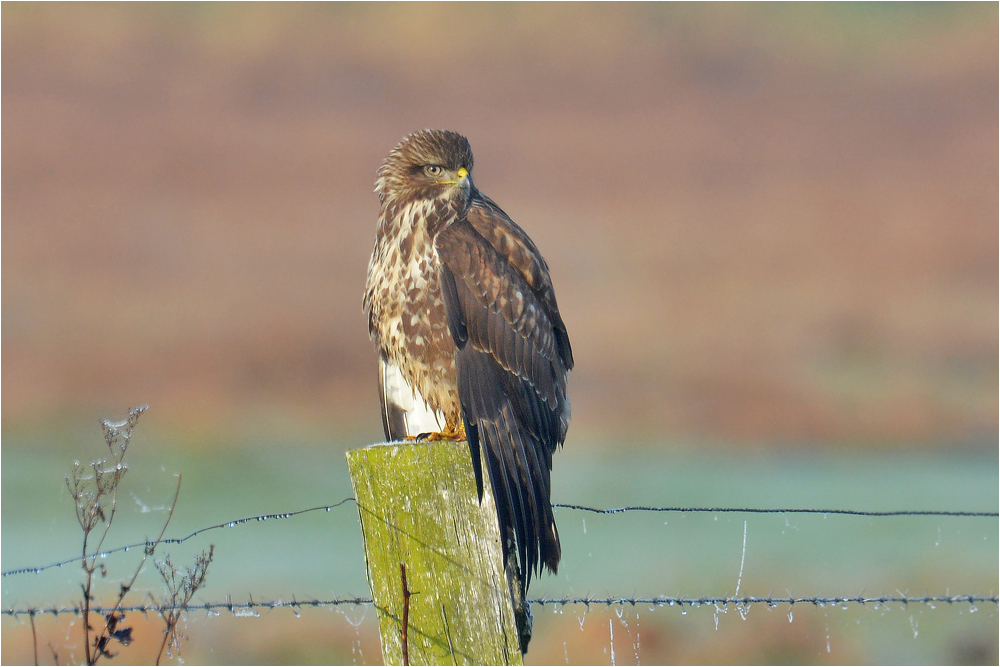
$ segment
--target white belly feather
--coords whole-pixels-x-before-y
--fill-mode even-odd
[[[390,362],[381,359],[379,365],[379,369],[385,409],[390,411],[394,407],[402,417],[406,436],[417,436],[423,434],[443,431],[446,422],[444,414],[439,410],[435,411],[429,408],[426,401],[416,388],[409,385],[398,367]],[[398,437],[402,434],[393,434]]]

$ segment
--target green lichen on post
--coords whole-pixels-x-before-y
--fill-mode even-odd
[[[488,483],[481,505],[478,501],[470,454],[466,442],[389,443],[346,452],[360,515],[373,600],[378,613],[384,664],[402,664],[403,589],[399,564],[405,564],[409,601],[407,641],[409,664],[522,664],[511,597],[504,571],[495,506]]]

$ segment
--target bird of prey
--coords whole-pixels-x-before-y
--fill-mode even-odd
[[[482,459],[486,467],[496,504],[505,564],[516,608],[522,607],[531,575],[545,566],[555,574],[562,553],[550,501],[550,474],[554,450],[565,441],[571,411],[566,382],[574,361],[567,332],[559,312],[546,263],[530,238],[500,207],[477,189],[472,180],[473,156],[468,139],[452,131],[422,130],[407,136],[391,151],[377,172],[376,189],[381,205],[375,244],[368,270],[364,306],[369,316],[369,331],[379,353],[379,377],[384,431],[389,441],[416,437],[468,440],[480,501],[483,493]]]

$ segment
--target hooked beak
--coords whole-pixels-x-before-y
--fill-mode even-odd
[[[459,185],[464,187],[471,182],[469,178],[469,173],[467,169],[462,167],[452,174],[451,173],[452,179],[439,181],[437,183],[444,184]]]

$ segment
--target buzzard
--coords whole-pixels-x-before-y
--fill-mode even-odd
[[[482,459],[485,463],[496,504],[503,551],[515,607],[522,608],[530,578],[544,566],[555,574],[562,553],[550,501],[550,474],[554,450],[565,441],[571,410],[567,394],[568,371],[574,366],[570,342],[556,302],[547,265],[529,236],[495,203],[478,190],[472,180],[473,156],[468,139],[452,131],[422,130],[407,136],[393,149],[378,170],[375,189],[381,204],[375,244],[368,270],[364,306],[369,316],[369,331],[379,352],[379,379],[384,432],[389,441],[416,437],[468,440],[480,501],[483,493]]]

